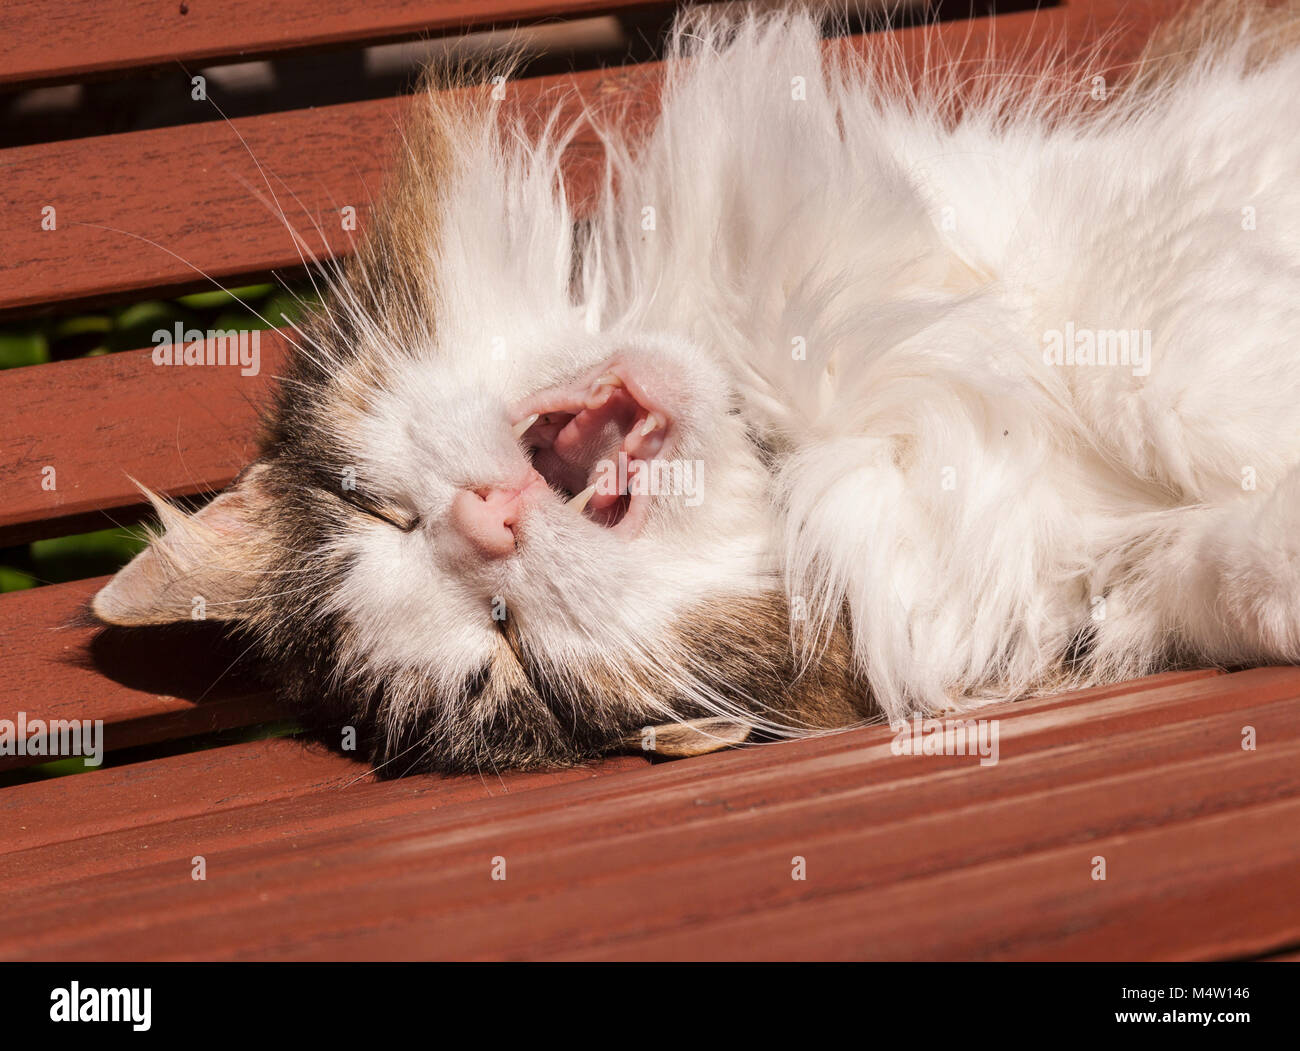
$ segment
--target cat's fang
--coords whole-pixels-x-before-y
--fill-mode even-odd
[[[641,426],[637,432],[638,436],[643,438],[648,436],[663,425],[663,421],[658,417],[656,413],[652,412],[647,414]]]
[[[579,514],[583,512],[596,490],[597,486],[593,483],[570,500],[567,505]]]
[[[593,384],[584,404],[586,409],[593,410],[602,407],[623,384],[622,380],[612,373],[607,373],[598,378]]]
[[[513,425],[512,429],[513,437],[517,440],[523,436],[540,418],[540,414],[533,413]]]

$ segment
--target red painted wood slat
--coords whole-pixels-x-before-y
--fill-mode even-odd
[[[274,738],[197,751],[69,777],[56,778],[0,789],[0,856],[57,845],[78,846],[89,840],[130,842],[113,850],[120,864],[147,855],[152,862],[158,856],[148,839],[159,825],[173,826],[198,817],[210,827],[233,824],[239,819],[229,812],[251,808],[264,825],[271,810],[266,804],[295,799],[298,820],[313,810],[354,823],[397,812],[413,801],[421,811],[639,768],[648,762],[637,756],[614,757],[586,768],[473,777],[413,776],[379,785],[369,765],[293,738]],[[68,876],[72,869],[66,857],[50,875]]]
[[[428,813],[431,804],[443,812],[436,828],[424,823],[420,834],[448,838],[507,816],[517,829],[536,822],[543,831],[542,848],[579,827],[594,843],[636,827],[639,840],[620,856],[620,867],[648,854],[665,860],[680,856],[669,840],[673,829],[703,820],[724,819],[708,848],[715,853],[747,842],[749,819],[794,814],[796,828],[811,835],[816,827],[798,824],[808,799],[826,804],[822,815],[840,810],[860,827],[924,819],[943,812],[1028,794],[1058,784],[1148,773],[1170,762],[1219,758],[1235,744],[1235,728],[1223,712],[1132,735],[1121,756],[1112,749],[1075,745],[1055,747],[1048,736],[1019,740],[1013,757],[1017,765],[1006,780],[970,782],[965,762],[886,758],[880,748],[868,744],[880,731],[854,732],[827,742],[782,747],[735,757],[717,757],[708,764],[679,763],[657,768],[652,776],[603,782],[598,791],[537,798],[536,806],[458,809],[458,804],[513,790],[518,782],[543,785],[551,775],[506,774],[503,778],[404,779],[381,786],[360,785],[284,799],[224,816],[172,814],[166,822],[139,819],[126,799],[127,818],[115,817],[91,834],[79,818],[52,819],[52,829],[28,829],[13,848],[38,846],[0,860],[0,884],[17,894],[28,887],[75,882],[90,894],[112,887],[111,874],[126,874],[145,858],[157,865],[188,857],[196,841],[212,852],[342,829],[342,835],[321,840],[325,848],[346,843],[347,829],[406,814]],[[1,793],[14,801],[1,812],[20,824],[24,814],[38,812],[33,803],[58,790],[75,809],[78,793],[119,794],[117,785],[81,780],[62,787],[26,786]],[[200,758],[187,755],[140,765],[126,787],[173,785],[177,796],[192,777],[208,775]],[[1295,736],[1296,705],[1276,702],[1246,709],[1262,731],[1280,739]],[[634,757],[609,759],[592,770],[624,772],[642,760]],[[1223,792],[1198,802],[1202,811],[1220,809],[1234,796]],[[233,761],[219,755],[211,765],[218,777]],[[557,816],[563,808],[575,808],[576,824]],[[83,830],[83,839],[66,838],[72,827]],[[558,771],[555,779],[579,778],[571,771]],[[237,747],[222,751],[243,758]]]
[[[212,493],[226,486],[257,453],[257,418],[286,355],[280,334],[267,331],[260,336],[260,371],[247,377],[236,367],[159,367],[148,349],[0,372],[0,403],[7,407],[0,425],[0,445],[10,451],[0,464],[0,489],[7,495],[0,507],[0,546],[136,521],[148,506],[131,478],[173,498]],[[48,468],[53,468],[53,488],[48,487]]]
[[[358,4],[349,0],[319,0],[311,5],[269,4],[255,0],[198,0],[188,3],[161,4],[148,0],[116,0],[110,5],[69,5],[52,0],[8,0],[0,10],[0,85],[75,79],[106,72],[182,62],[190,64],[220,60],[246,60],[268,54],[349,44],[357,45],[509,24],[586,17],[648,6],[646,0],[387,0],[382,4]]]

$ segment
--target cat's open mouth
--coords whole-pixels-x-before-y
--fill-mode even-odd
[[[544,391],[525,400],[511,416],[516,436],[528,450],[534,466],[553,490],[593,523],[629,536],[639,532],[648,511],[649,494],[636,481],[668,444],[673,422],[664,409],[652,400],[626,367],[614,364],[606,366],[596,377],[568,387]]]

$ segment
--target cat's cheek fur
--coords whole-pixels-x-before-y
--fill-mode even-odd
[[[490,586],[477,590],[466,586],[459,577],[442,569],[431,555],[429,540],[422,534],[399,534],[378,524],[351,539],[348,568],[327,600],[328,609],[349,627],[346,661],[375,680],[397,673],[419,673],[437,694],[455,693],[469,673],[488,662],[497,647]]]

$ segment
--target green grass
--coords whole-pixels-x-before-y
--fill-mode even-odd
[[[147,544],[147,534],[142,527],[105,529],[77,535],[41,540],[27,545],[0,550],[0,592],[14,591],[51,583],[56,583],[113,573]]]

